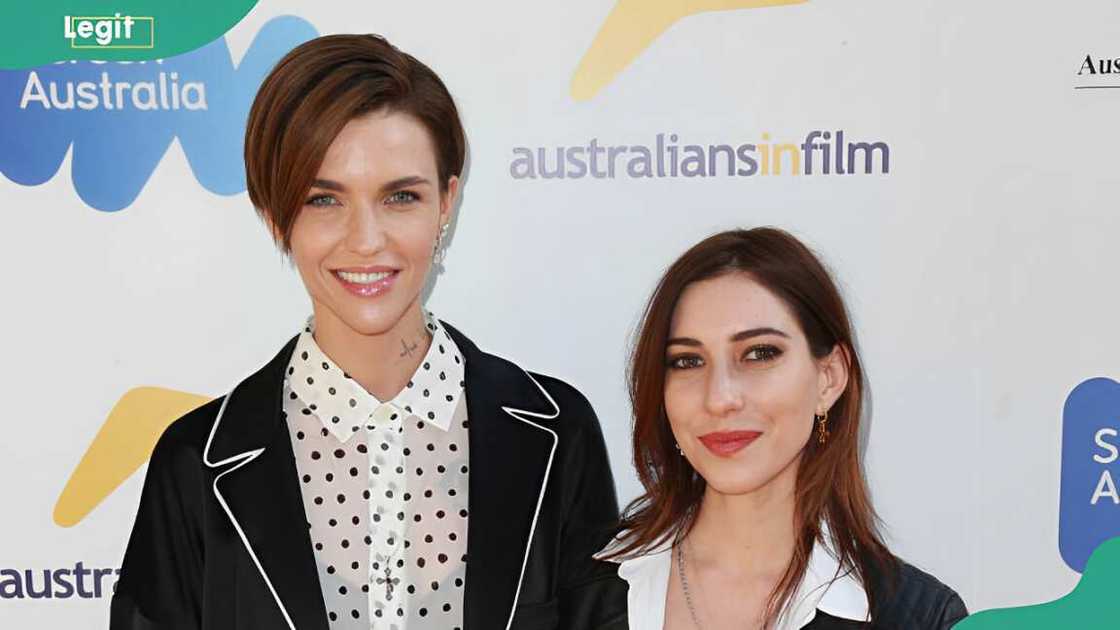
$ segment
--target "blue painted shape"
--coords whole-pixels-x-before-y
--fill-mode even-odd
[[[273,65],[293,47],[317,36],[315,28],[301,17],[281,16],[266,22],[235,69],[224,37],[198,49],[166,60],[132,63],[61,62],[27,70],[0,70],[0,173],[20,185],[35,186],[50,180],[57,172],[68,148],[72,146],[72,179],[77,194],[88,205],[102,211],[120,211],[136,199],[174,138],[178,138],[196,179],[205,189],[229,196],[245,190],[242,146],[248,111],[259,85]],[[205,95],[205,109],[199,108],[201,94]],[[202,86],[188,89],[189,82]]]
[[[1120,383],[1108,378],[1092,378],[1074,388],[1067,398],[1063,413],[1059,537],[1059,551],[1066,565],[1080,573],[1094,550],[1106,540],[1120,535],[1120,504],[1113,497],[1112,489],[1120,484]]]

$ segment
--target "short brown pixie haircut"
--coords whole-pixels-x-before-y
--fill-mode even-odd
[[[440,78],[426,65],[395,47],[380,35],[338,34],[319,37],[294,48],[278,62],[263,82],[250,109],[246,129],[244,153],[248,194],[256,210],[271,226],[282,250],[289,252],[291,231],[330,143],[350,120],[370,112],[385,110],[413,115],[428,131],[436,155],[440,190],[446,192],[450,177],[461,175],[465,157],[465,136],[454,100]]]

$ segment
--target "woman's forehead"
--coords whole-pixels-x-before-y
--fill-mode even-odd
[[[746,273],[729,273],[692,283],[687,286],[679,299],[672,319],[671,336],[684,336],[706,341],[722,340],[742,330],[768,327],[778,329],[792,336],[799,333],[794,318],[785,303],[772,292]]]
[[[398,112],[375,112],[350,120],[334,139],[328,148],[319,171],[320,175],[333,175],[339,178],[350,176],[368,176],[370,171],[383,172],[390,178],[399,176],[401,171],[436,170],[436,162],[434,148],[426,128],[412,116]]]

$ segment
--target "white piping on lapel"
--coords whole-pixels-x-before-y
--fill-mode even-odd
[[[224,398],[213,425],[203,452],[203,463],[210,468],[216,468],[235,462],[239,463],[216,475],[213,484],[213,491],[219,503],[227,515],[279,607],[290,630],[296,630],[294,624],[247,538],[247,537],[218,488],[218,481],[226,475],[251,462],[263,452],[265,448],[260,448],[233,455],[218,462],[209,462],[209,453],[212,442],[229,401],[233,394],[233,389]]]
[[[553,408],[552,414],[544,414],[503,406],[502,410],[514,418],[538,429],[545,431],[551,435],[553,439],[544,476],[528,537],[525,552],[512,607],[510,613],[505,630],[510,630],[514,617],[535,530],[548,481],[558,441],[558,437],[555,431],[518,415],[521,414],[540,419],[552,420],[558,418],[560,412],[560,408],[548,392],[531,374],[523,370],[528,378],[539,388]]]

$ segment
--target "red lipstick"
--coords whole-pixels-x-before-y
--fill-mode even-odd
[[[727,458],[732,456],[755,441],[763,433],[759,431],[723,431],[713,432],[699,437],[699,439],[709,451],[718,456]]]

